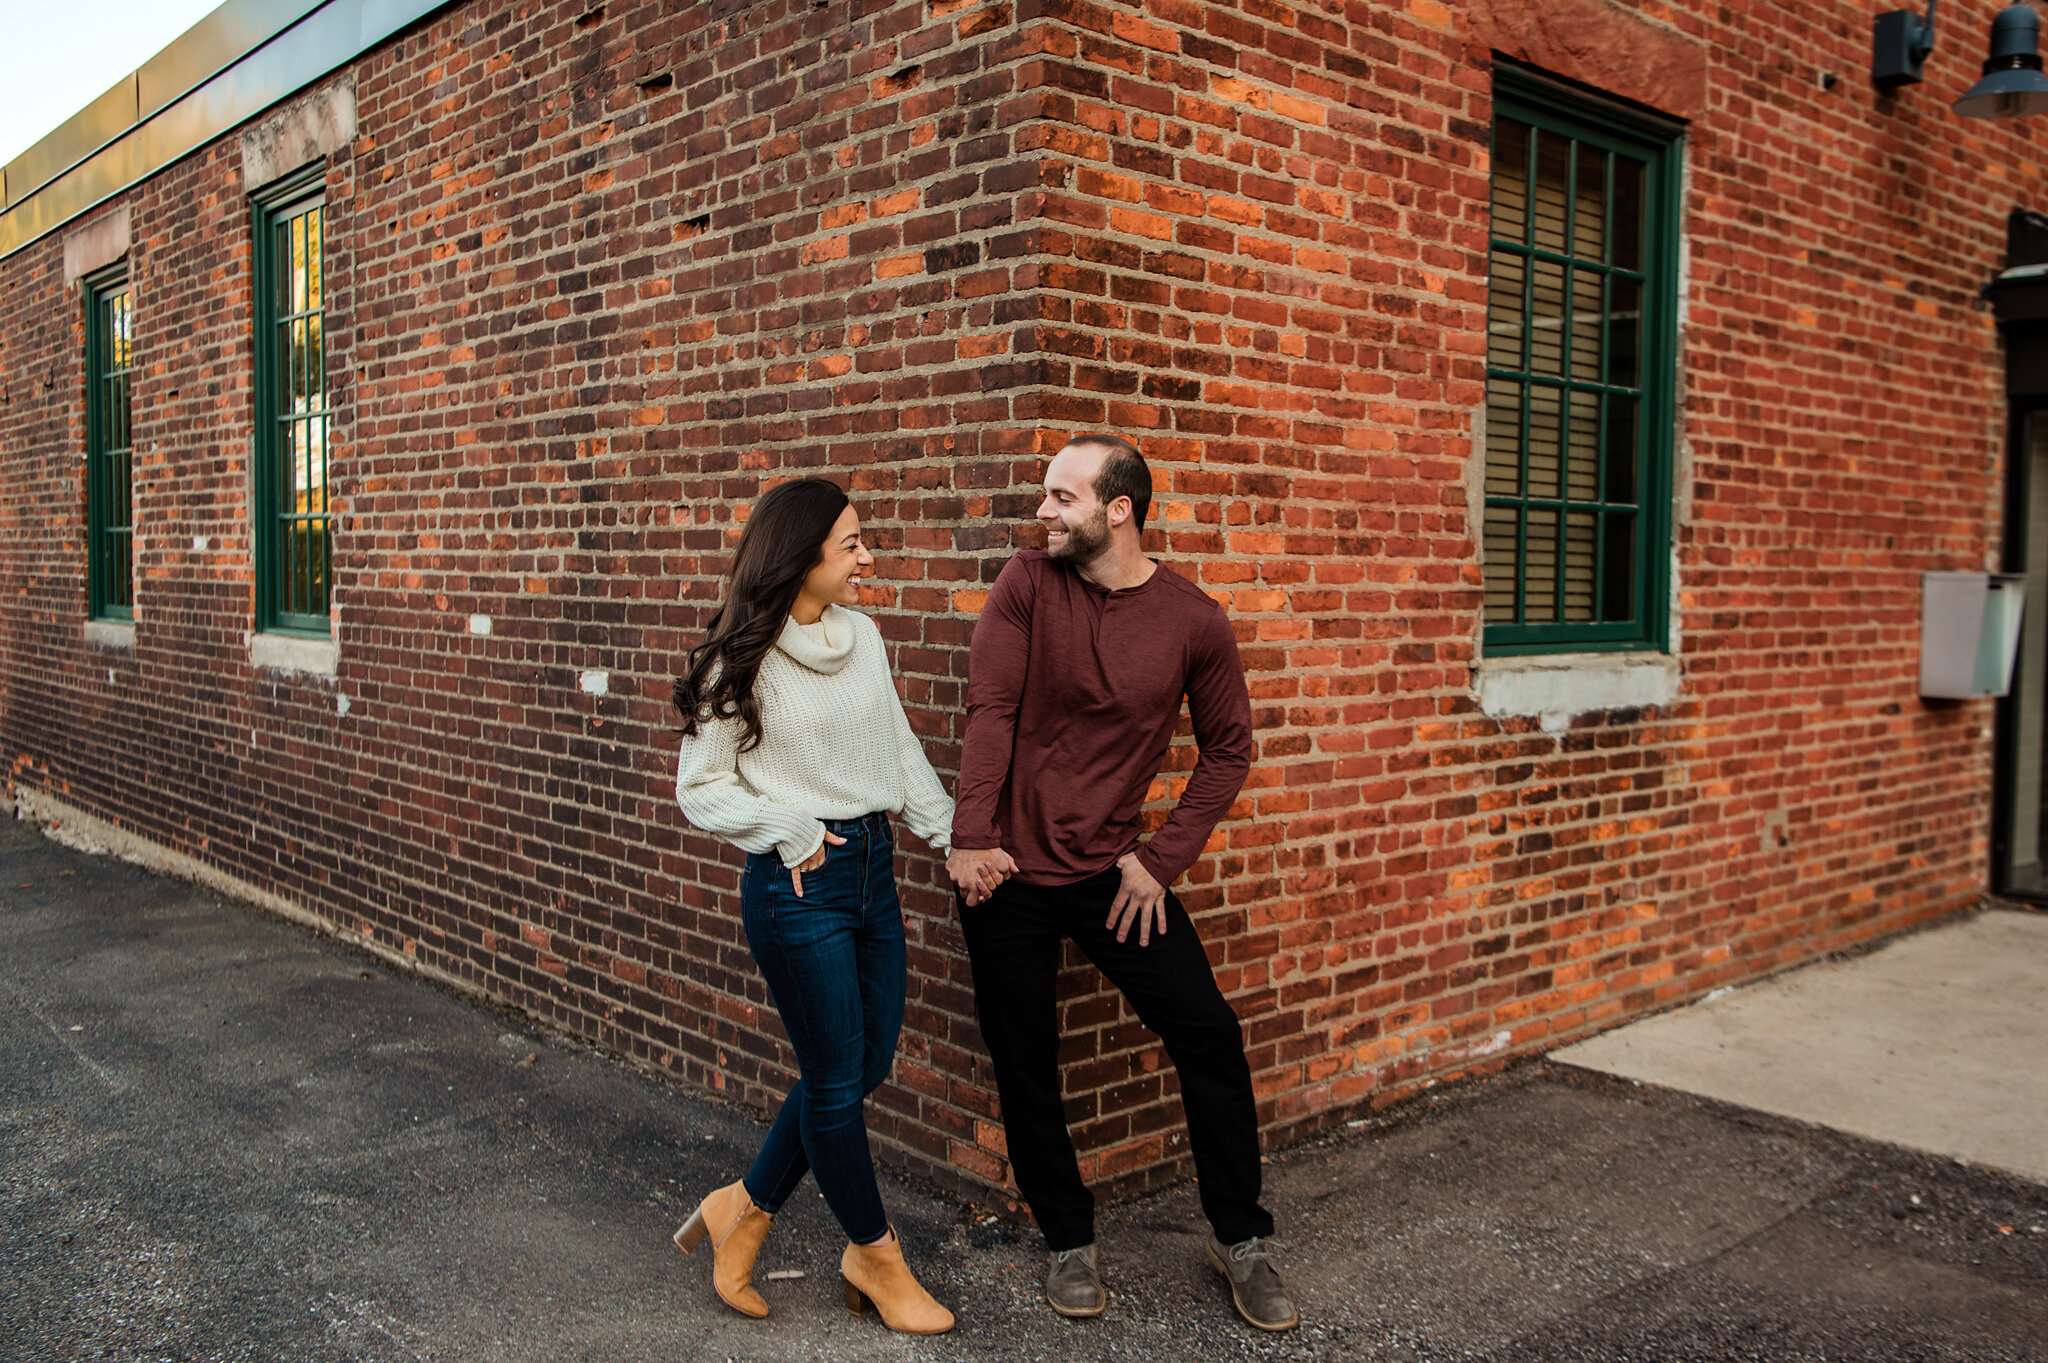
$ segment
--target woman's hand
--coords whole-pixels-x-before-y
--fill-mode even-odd
[[[843,845],[847,840],[826,830],[823,835],[824,841],[815,853],[790,871],[794,891],[798,898],[803,896],[802,872],[814,870],[823,864],[826,859],[830,845]]]
[[[1015,861],[1006,851],[998,847],[990,849],[955,849],[949,853],[945,869],[967,905],[976,906],[987,900],[1004,881],[1018,871]]]

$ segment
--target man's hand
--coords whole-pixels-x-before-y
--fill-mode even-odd
[[[1148,945],[1154,921],[1162,936],[1166,931],[1166,887],[1156,880],[1132,852],[1117,859],[1124,879],[1112,905],[1105,926],[1115,928],[1118,942],[1125,942],[1134,918],[1139,927],[1141,947]]]
[[[847,840],[826,830],[823,834],[824,841],[813,855],[790,870],[794,892],[800,899],[804,894],[802,880],[802,872],[816,869],[823,864],[827,857],[830,845],[843,845]]]
[[[976,906],[987,900],[998,886],[1017,871],[1016,863],[1007,851],[999,847],[987,849],[955,849],[949,854],[946,864],[947,873],[968,906]]]

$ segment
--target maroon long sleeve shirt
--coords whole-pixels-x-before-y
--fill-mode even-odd
[[[1005,848],[1015,859],[1024,883],[1064,885],[1098,874],[1135,847],[1140,861],[1161,884],[1170,884],[1192,864],[1240,789],[1249,771],[1252,749],[1249,697],[1234,636],[1224,610],[1188,581],[1162,567],[1133,589],[1105,590],[1040,550],[1021,551],[1004,567],[980,616],[971,644],[968,717],[952,838],[955,849]],[[1140,846],[1140,812],[1172,738],[1185,695],[1199,749],[1198,762],[1168,822]]]

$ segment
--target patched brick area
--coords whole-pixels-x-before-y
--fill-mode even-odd
[[[1572,4],[1573,34],[1547,28],[1542,6],[907,0],[572,4],[470,0],[355,61],[356,140],[326,167],[338,673],[330,680],[250,665],[251,225],[237,139],[230,134],[128,191],[136,346],[138,613],[132,650],[85,643],[83,326],[56,233],[0,262],[0,743],[13,789],[45,793],[303,906],[350,933],[696,1085],[769,1106],[792,1066],[737,924],[737,855],[684,825],[673,804],[667,681],[708,615],[739,510],[771,478],[823,471],[856,491],[881,562],[868,596],[935,764],[956,770],[967,642],[987,585],[1030,528],[1041,461],[1074,429],[1113,428],[1142,441],[1160,482],[1150,546],[1230,606],[1252,680],[1260,754],[1243,797],[1181,889],[1247,1029],[1268,1139],[1284,1142],[1437,1081],[1970,904],[1986,885],[1991,708],[1917,699],[1919,573],[1984,567],[1999,535],[2005,412],[1998,336],[1977,291],[2001,267],[2008,210],[2048,205],[2040,130],[1955,120],[1941,81],[1888,98],[1867,89],[1868,13],[1860,7]],[[1687,121],[1674,609],[1683,683],[1671,706],[1582,716],[1566,733],[1482,714],[1473,444],[1483,400],[1491,66],[1497,50],[1578,78],[1655,69],[1655,88],[1617,90]],[[897,1073],[872,1110],[888,1158],[961,1186],[1001,1184],[1007,1165],[949,892],[922,847],[905,851],[912,994]],[[1131,1189],[1186,1170],[1175,1084],[1152,1038],[1078,960],[1064,980],[1073,1112],[1092,1180]]]

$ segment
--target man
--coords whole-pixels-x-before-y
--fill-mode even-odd
[[[1238,1311],[1256,1327],[1285,1331],[1299,1321],[1264,1246],[1274,1221],[1259,1203],[1261,1176],[1256,1111],[1240,1024],[1219,990],[1188,915],[1168,886],[1193,863],[1244,782],[1252,752],[1249,695],[1226,613],[1195,586],[1145,557],[1139,543],[1151,496],[1150,472],[1135,446],[1115,436],[1081,435],[1066,445],[1048,465],[1038,518],[1047,530],[1047,550],[1021,552],[1003,568],[971,641],[968,719],[948,873],[958,888],[982,1031],[993,1059],[1013,1170],[1052,1252],[1045,1295],[1060,1314],[1098,1316],[1106,1306],[1093,1230],[1093,1198],[1082,1180],[1062,1109],[1054,987],[1063,936],[1073,939],[1161,1039],[1180,1076],[1203,1209],[1213,1228],[1207,1259],[1228,1280]],[[1170,743],[1185,695],[1200,753],[1177,808],[1151,839],[1141,839],[1140,811]]]

